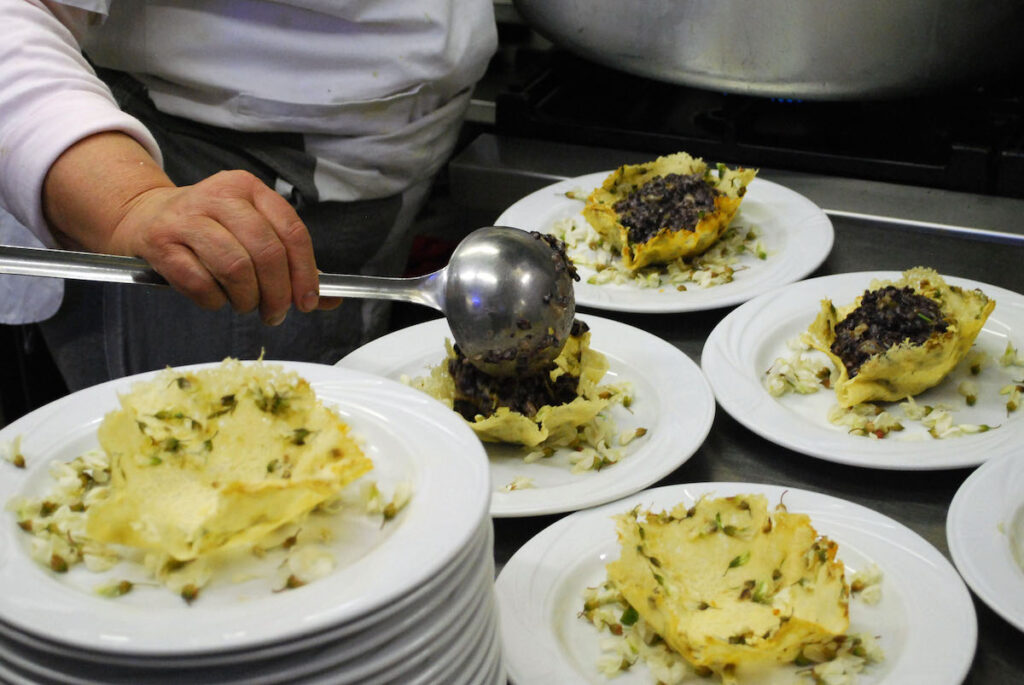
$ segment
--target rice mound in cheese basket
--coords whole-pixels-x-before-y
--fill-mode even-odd
[[[106,415],[98,431],[99,443],[110,459],[111,480],[107,495],[88,509],[87,532],[92,539],[160,552],[178,560],[191,560],[215,551],[254,543],[284,524],[298,520],[372,468],[344,422],[317,399],[307,381],[281,367],[261,362],[246,364],[230,359],[216,367],[193,371],[165,370],[151,380],[135,383],[130,392],[120,396],[120,408]]]
[[[838,308],[828,299],[822,301],[820,312],[803,337],[805,342],[828,356],[839,372],[838,380],[834,381],[837,401],[844,408],[871,401],[898,401],[918,394],[940,383],[968,353],[996,303],[979,290],[970,291],[948,285],[934,269],[917,267],[908,270],[895,282],[876,282],[850,305]]]
[[[720,163],[712,170],[702,159],[680,152],[643,164],[622,166],[607,177],[601,186],[590,193],[582,214],[594,230],[609,242],[613,250],[621,254],[623,266],[634,271],[646,265],[666,263],[678,258],[701,254],[716,242],[729,225],[739,208],[747,187],[757,174],[756,169],[728,168]]]
[[[771,513],[762,495],[741,495],[715,499],[703,497],[691,509],[681,504],[668,512],[652,513],[636,509],[615,518],[621,550],[620,559],[607,564],[608,577],[634,609],[669,646],[697,668],[711,671],[730,680],[739,665],[791,664],[807,646],[826,643],[849,629],[849,588],[844,579],[844,565],[836,559],[837,544],[817,534],[806,515],[787,512],[781,505]]]
[[[446,362],[432,368],[430,376],[417,381],[416,386],[460,413],[480,439],[486,442],[502,442],[532,447],[547,442],[566,442],[577,434],[577,428],[586,424],[609,404],[609,400],[601,397],[598,384],[608,370],[608,363],[603,354],[590,348],[590,332],[585,323],[576,320],[565,345],[549,370],[532,376],[516,376],[504,379],[488,376],[474,367],[457,348],[449,344]]]

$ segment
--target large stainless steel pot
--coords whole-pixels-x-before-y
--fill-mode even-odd
[[[1002,69],[1016,69],[1024,60],[1024,0],[513,0],[518,12],[534,29],[560,47],[601,64],[654,79],[729,92],[767,96],[833,100],[897,97],[970,82],[976,83]]]

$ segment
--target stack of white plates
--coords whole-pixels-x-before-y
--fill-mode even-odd
[[[505,683],[493,590],[493,533],[488,515],[489,481],[487,460],[479,441],[456,415],[423,394],[390,381],[346,369],[308,364],[282,363],[308,380],[324,403],[334,407],[364,442],[364,450],[376,465],[371,476],[385,493],[404,482],[412,485],[412,498],[396,518],[383,525],[360,514],[348,514],[340,536],[328,543],[337,566],[330,574],[301,587],[279,592],[279,578],[215,579],[191,605],[163,587],[139,585],[119,598],[100,597],[94,590],[104,580],[81,566],[56,575],[29,558],[30,536],[19,528],[11,511],[0,512],[0,649],[0,681],[12,683],[390,683]],[[95,429],[105,413],[117,406],[116,394],[147,375],[108,383],[68,396],[0,430],[0,450],[19,439],[26,469],[0,461],[0,504],[17,495],[39,496],[53,486],[47,468],[52,461],[68,461],[95,445]],[[123,578],[133,570],[123,563],[113,572]]]

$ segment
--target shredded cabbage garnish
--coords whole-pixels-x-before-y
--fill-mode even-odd
[[[535,483],[533,479],[525,476],[517,476],[511,481],[501,488],[503,492],[510,492],[515,490],[519,490],[533,488],[535,487]]]
[[[667,646],[639,615],[627,617],[633,621],[626,624],[623,619],[631,609],[612,581],[608,580],[600,586],[585,588],[584,593],[584,608],[580,616],[591,623],[605,636],[600,641],[601,655],[597,664],[598,670],[605,676],[612,677],[627,670],[639,660],[650,670],[653,681],[669,685],[677,685],[696,675],[694,668],[680,655]]]
[[[995,427],[985,424],[955,423],[954,408],[942,404],[920,405],[910,396],[897,405],[902,413],[902,418],[897,416],[891,405],[887,408],[874,403],[862,403],[849,408],[833,405],[828,412],[826,419],[834,425],[846,427],[850,434],[875,439],[883,439],[891,432],[904,430],[906,421],[921,425],[932,439],[944,439],[985,432]],[[764,389],[774,397],[781,397],[789,393],[810,394],[830,386],[838,372],[824,356],[810,350],[799,336],[786,341],[787,348],[793,351],[789,355],[776,358],[761,379]],[[957,391],[964,399],[966,406],[974,406],[979,400],[979,385],[974,379],[989,365],[990,357],[983,351],[975,350],[961,364],[967,375],[957,386]],[[1006,406],[1008,415],[1019,408],[1024,387],[1024,380],[1001,387],[1000,394],[1008,396]],[[1007,366],[1006,359],[1016,359],[1016,348],[1009,344],[1000,365]]]
[[[998,361],[1000,365],[1004,367],[1009,366],[1015,366],[1024,367],[1024,357],[1010,341],[1008,341],[1005,351]]]
[[[974,381],[968,380],[964,380],[957,386],[957,392],[964,397],[968,406],[972,406],[976,403],[978,394],[978,385]]]
[[[704,253],[691,257],[680,258],[664,264],[647,266],[636,271],[630,271],[622,265],[620,256],[612,252],[609,245],[582,216],[576,215],[559,220],[552,226],[552,233],[566,243],[568,255],[575,265],[586,267],[595,271],[586,282],[593,284],[631,284],[644,289],[672,287],[682,291],[689,285],[708,288],[732,281],[735,273],[747,267],[735,266],[744,255],[759,260],[766,260],[771,255],[764,245],[759,227],[734,225],[726,229],[720,238]]]
[[[985,424],[954,424],[953,415],[949,410],[942,408],[937,408],[922,419],[922,423],[928,428],[928,432],[932,437],[941,439],[985,432],[992,428]]]
[[[829,410],[828,419],[833,424],[848,427],[850,434],[879,439],[885,437],[889,432],[905,430],[903,424],[893,415],[872,403],[862,403],[852,407],[846,408],[836,404]]]
[[[569,454],[569,460],[572,465],[571,473],[580,473],[591,470],[599,470],[604,467],[619,462],[625,454],[622,450],[612,446],[616,439],[618,431],[614,421],[607,411],[603,411],[595,416],[593,420],[579,430],[575,449]]]
[[[881,569],[875,564],[869,564],[868,566],[854,574],[850,580],[851,593],[866,604],[875,605],[879,603],[882,597],[882,587],[881,583],[883,576]]]
[[[763,377],[762,382],[766,390],[774,397],[780,397],[789,392],[801,394],[811,394],[817,392],[820,388],[829,386],[833,372],[831,367],[824,355],[814,352],[797,351],[793,356],[776,358]]]
[[[647,668],[653,681],[663,685],[681,685],[704,677],[684,658],[665,643],[662,639],[628,603],[610,579],[600,585],[586,588],[583,593],[584,604],[579,616],[593,625],[602,637],[599,642],[601,653],[596,664],[598,671],[610,679],[639,663]],[[797,669],[796,674],[801,681],[818,685],[856,685],[858,675],[870,665],[884,660],[884,653],[873,635],[860,633],[838,637],[826,645],[816,645],[804,649],[798,662],[806,667]],[[881,570],[874,564],[853,576],[857,590],[852,594],[866,603],[875,604],[881,599]],[[739,682],[734,679],[722,681],[728,684]]]
[[[858,674],[862,673],[868,665],[881,662],[884,658],[884,654],[874,637],[869,634],[856,634],[841,644],[834,658],[811,667],[804,675],[809,675],[815,684],[828,685],[855,685]]]
[[[1004,386],[1000,390],[1000,395],[1008,395],[1006,406],[1007,414],[1015,411],[1020,407],[1022,392],[1024,392],[1024,381]]]
[[[591,420],[574,431],[570,430],[554,434],[539,445],[522,449],[524,463],[533,463],[555,456],[559,449],[568,448],[568,458],[571,472],[576,474],[603,468],[621,461],[628,453],[621,448],[646,434],[646,429],[641,427],[620,433],[612,413],[613,408],[618,405],[628,409],[634,400],[632,383],[622,382],[611,384],[602,384],[597,388],[601,398],[607,400],[608,405]],[[438,385],[440,381],[436,374],[414,378],[402,373],[400,382],[437,398],[443,394]],[[441,399],[445,404],[451,408],[450,400]],[[623,437],[629,433],[633,435],[623,441]],[[512,489],[523,489],[522,485]]]
[[[25,468],[25,459],[21,452],[21,444],[22,436],[18,435],[9,442],[0,443],[0,458],[19,468]]]
[[[66,573],[79,564],[97,574],[109,571],[122,562],[127,562],[126,571],[136,579],[106,580],[95,587],[96,595],[109,598],[124,596],[140,583],[157,581],[191,603],[218,573],[218,560],[203,556],[183,563],[163,553],[137,551],[130,548],[98,542],[88,537],[86,526],[87,511],[92,504],[108,495],[110,476],[109,457],[101,450],[95,448],[68,462],[54,461],[48,469],[54,485],[43,497],[14,497],[6,505],[6,509],[13,512],[21,528],[31,536],[28,547],[30,558],[55,573]],[[278,584],[279,589],[295,588],[328,575],[337,565],[333,555],[322,543],[329,542],[327,529],[298,522],[284,526],[250,549],[257,559],[275,552],[283,557],[277,569],[282,576]],[[386,522],[398,514],[412,498],[411,484],[399,482],[390,498],[384,497],[376,483],[369,482],[355,495],[344,492],[335,499],[320,505],[315,512],[330,516],[347,507],[359,509]],[[235,575],[231,580],[239,583],[251,579],[252,575]]]

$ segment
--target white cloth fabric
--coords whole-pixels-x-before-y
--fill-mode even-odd
[[[155,141],[138,121],[119,110],[108,89],[94,74],[82,55],[73,33],[40,3],[28,0],[0,0],[0,15],[3,19],[3,38],[0,42],[0,205],[37,236],[47,247],[55,245],[43,218],[40,198],[43,181],[50,166],[63,151],[82,138],[101,131],[120,130],[132,135],[159,161],[160,152]]]
[[[308,151],[318,156],[315,180],[321,200],[347,201],[395,195],[434,175],[451,153],[473,84],[481,77],[497,43],[492,0],[56,0],[0,0],[3,34],[0,44],[0,205],[45,246],[55,246],[40,209],[41,185],[52,162],[74,142],[99,131],[120,130],[136,138],[159,162],[161,153],[151,135],[137,120],[120,111],[109,92],[82,57],[79,45],[97,65],[128,72],[144,83],[159,111],[235,130],[303,133]],[[20,299],[0,275],[0,321],[34,321],[49,315],[32,298]],[[0,243],[27,242],[16,223],[0,220]]]
[[[306,134],[307,150],[318,155],[317,186],[323,200],[353,200],[394,195],[435,174],[449,155],[469,100],[469,89],[482,75],[497,43],[492,0],[205,0],[199,3],[174,0],[110,2],[107,20],[85,31],[82,47],[97,65],[133,74],[145,84],[156,107],[162,112],[240,131],[284,131]]]
[[[55,278],[22,276],[0,275],[0,324],[13,325],[38,322],[50,317],[58,310],[62,300],[64,289],[63,280]],[[0,208],[0,244],[27,247],[43,247],[39,240],[9,213]]]

